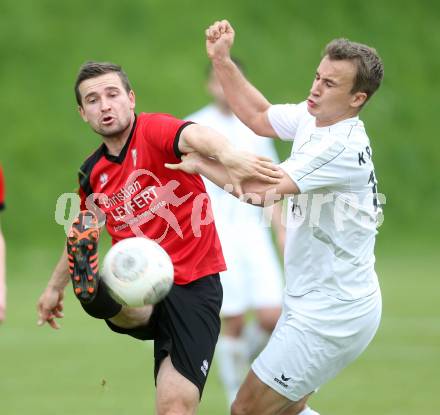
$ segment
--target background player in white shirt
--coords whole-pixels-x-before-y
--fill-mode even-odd
[[[274,205],[273,211],[265,212],[260,208],[242,203],[208,180],[204,179],[207,191],[210,196],[216,224],[228,269],[220,274],[223,288],[222,323],[222,332],[217,345],[216,352],[220,376],[231,405],[249,367],[251,360],[262,350],[280,315],[282,299],[282,269],[270,234],[270,223],[273,226],[281,255],[284,248],[285,228],[281,222],[282,206],[281,202]],[[208,91],[213,98],[213,102],[185,118],[212,128],[226,136],[237,148],[268,157],[276,163],[280,162],[272,139],[257,136],[233,114],[226,100],[222,87],[210,65],[207,86]],[[256,319],[246,322],[245,315],[248,310],[254,310]],[[234,59],[241,71],[241,65]]]
[[[367,46],[341,39],[330,42],[318,67],[307,101],[297,105],[274,106],[246,80],[231,60],[229,53],[235,33],[226,20],[207,28],[207,50],[233,112],[257,134],[294,140],[291,157],[280,165],[286,174],[279,185],[266,186],[256,180],[244,186],[244,190],[258,195],[263,205],[276,194],[282,197],[296,196],[290,198],[291,211],[288,218],[285,254],[286,288],[282,315],[267,346],[255,361],[232,406],[232,415],[304,414],[312,412],[305,405],[309,395],[358,357],[371,341],[379,325],[381,313],[381,295],[374,267],[374,244],[380,208],[377,199],[377,184],[374,172],[370,143],[358,113],[380,85],[383,77],[383,65],[375,50]],[[221,186],[231,181],[220,164],[196,155],[186,157],[178,168],[202,174]]]

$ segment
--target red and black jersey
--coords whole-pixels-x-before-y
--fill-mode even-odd
[[[82,166],[79,173],[81,205],[82,209],[90,208],[92,200],[104,212],[106,219],[106,226],[114,244],[124,238],[136,236],[145,236],[158,242],[170,256],[174,265],[176,284],[186,284],[199,278],[226,270],[220,243],[215,226],[209,200],[201,177],[167,169],[163,163],[179,163],[181,155],[177,146],[181,131],[190,124],[166,114],[154,113],[141,113],[136,119],[128,139],[119,156],[110,156],[104,144],[88,158]]]
[[[0,210],[3,210],[5,207],[5,189],[4,180],[2,168],[0,165]]]

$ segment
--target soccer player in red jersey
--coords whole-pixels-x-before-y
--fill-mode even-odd
[[[195,414],[211,363],[220,328],[219,313],[222,301],[222,290],[218,274],[226,268],[204,185],[200,177],[168,169],[163,164],[179,162],[182,154],[196,151],[219,160],[226,166],[235,189],[241,192],[241,182],[247,178],[258,176],[270,182],[278,182],[281,174],[267,159],[236,151],[223,136],[211,129],[177,119],[170,115],[157,113],[135,113],[135,96],[126,75],[119,66],[108,63],[87,62],[81,68],[74,86],[80,115],[102,139],[103,143],[82,165],[79,172],[80,196],[83,210],[75,221],[67,238],[67,247],[38,303],[39,326],[46,322],[53,328],[59,328],[56,318],[62,317],[64,289],[71,278],[75,294],[85,311],[93,317],[103,319],[113,331],[129,335],[142,340],[154,340],[157,414]],[[107,230],[115,243],[122,239],[135,236],[144,236],[159,242],[172,259],[175,271],[175,282],[168,296],[154,307],[131,308],[120,305],[110,297],[104,283],[99,278],[97,257],[98,221],[93,211],[99,216],[105,216]]]
[[[6,282],[5,259],[5,243],[2,231],[0,226],[0,323],[5,320],[6,304]],[[4,184],[3,171],[0,165],[0,212],[5,208],[4,200]]]

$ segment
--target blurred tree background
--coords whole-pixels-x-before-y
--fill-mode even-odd
[[[385,220],[380,230],[377,253],[384,294],[385,310],[397,318],[418,318],[423,320],[399,320],[400,327],[424,328],[423,333],[412,336],[426,342],[426,347],[406,350],[412,356],[424,353],[430,363],[433,342],[439,343],[440,333],[429,322],[440,314],[433,303],[439,290],[437,255],[440,148],[437,123],[440,63],[440,4],[434,1],[333,0],[304,3],[298,0],[251,1],[151,0],[104,1],[2,0],[0,4],[1,95],[0,106],[2,135],[0,139],[0,162],[4,168],[7,184],[7,210],[0,217],[8,245],[10,305],[8,322],[0,330],[0,362],[14,346],[14,325],[24,329],[34,317],[33,305],[45,283],[64,242],[63,229],[53,220],[58,195],[76,190],[76,172],[82,162],[99,144],[99,139],[78,116],[72,87],[79,67],[85,60],[105,60],[121,64],[128,74],[137,96],[137,111],[166,112],[183,118],[209,101],[204,85],[207,61],[204,44],[204,29],[216,19],[228,18],[237,31],[233,53],[245,62],[248,77],[273,103],[298,102],[306,98],[322,51],[327,42],[336,37],[344,37],[376,47],[385,63],[385,77],[382,87],[361,114],[371,140],[380,192],[386,195]],[[408,413],[408,406],[395,412],[390,402],[364,413]],[[432,402],[427,394],[412,402],[415,408],[429,412]],[[3,383],[9,393],[9,411],[1,413],[14,413],[14,385]],[[281,157],[287,157],[290,147],[282,142],[278,147]],[[383,334],[395,328],[385,313]],[[353,406],[344,408],[336,404],[333,413],[352,413]],[[427,287],[431,298],[412,296]],[[409,355],[403,354],[401,363],[393,362],[396,370],[406,363]],[[386,374],[386,358],[374,376]],[[419,375],[428,378],[434,374],[427,367]],[[341,383],[341,393],[356,382]],[[331,397],[327,403],[324,391],[322,400],[331,407]],[[23,297],[32,304],[21,304]],[[29,307],[29,314],[25,314],[22,307]]]

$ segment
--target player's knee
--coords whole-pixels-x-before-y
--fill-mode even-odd
[[[265,331],[269,333],[271,333],[275,327],[280,316],[281,310],[282,309],[276,308],[272,308],[274,309],[262,310],[258,312],[257,311],[257,316],[258,322],[261,328]]]
[[[260,325],[261,329],[268,333],[271,333],[275,327],[276,325],[276,320],[269,318],[262,318],[264,319],[260,320]]]
[[[123,307],[121,311],[115,316],[110,319],[112,323],[119,327],[128,329],[137,327],[142,326],[147,324],[152,313],[153,306],[149,305],[150,306],[146,306],[138,308]]]
[[[191,415],[194,413],[193,410],[188,410],[182,407],[180,407],[176,406],[176,407],[166,409],[158,412],[158,415]]]
[[[300,400],[292,403],[292,404],[289,408],[289,415],[298,415],[303,412],[302,411],[306,409],[307,405],[307,401],[310,395],[307,395]]]

